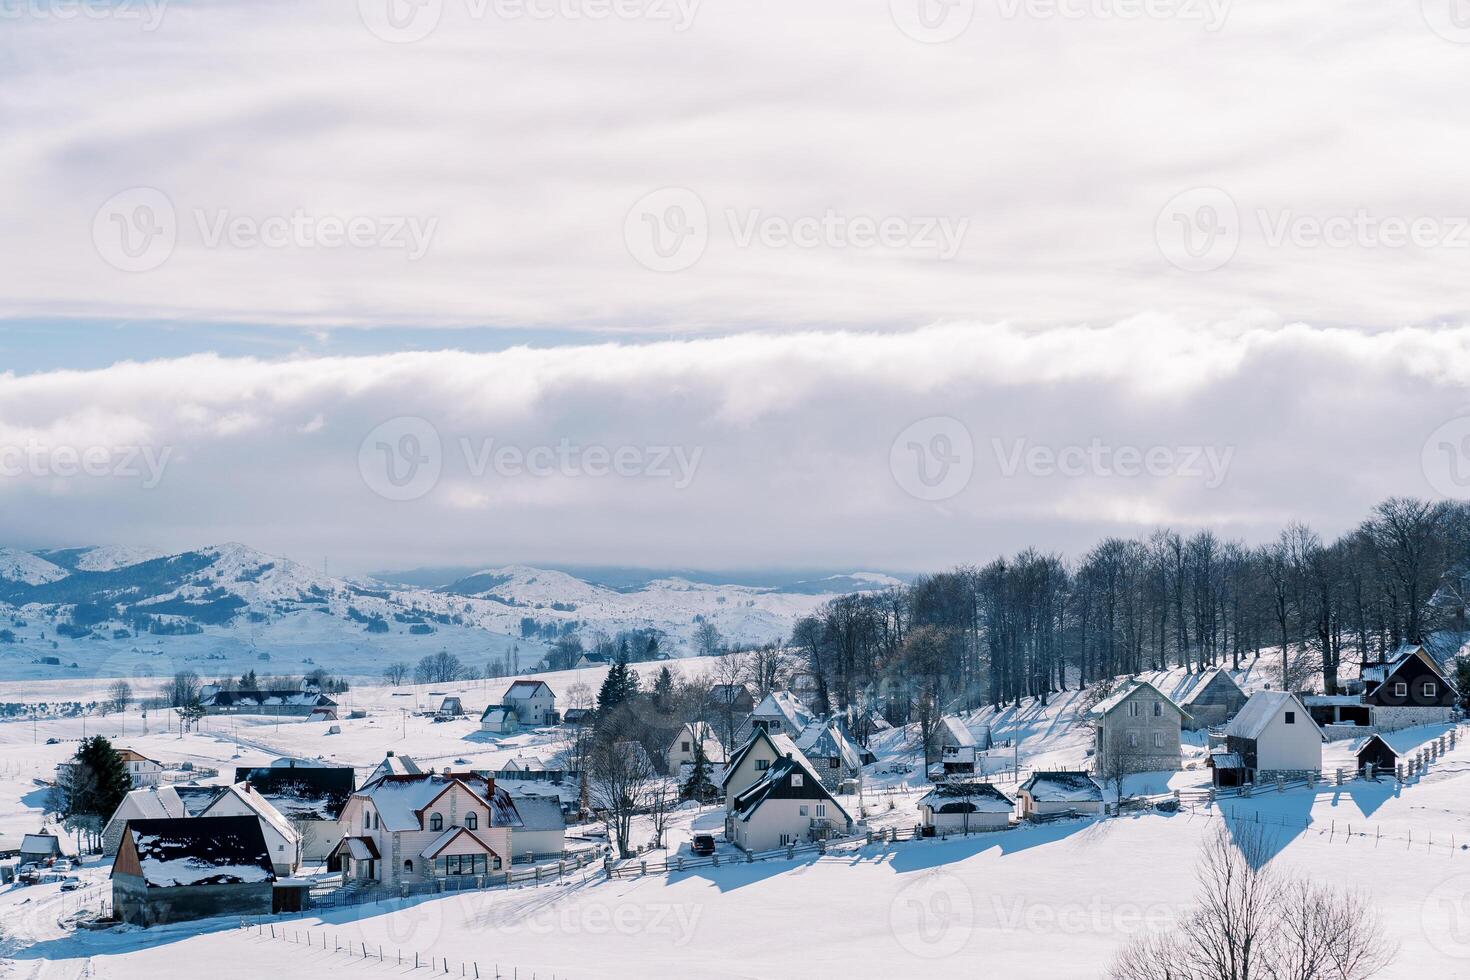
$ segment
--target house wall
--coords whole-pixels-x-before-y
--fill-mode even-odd
[[[924,826],[933,826],[938,832],[953,833],[973,832],[982,832],[1009,829],[1010,824],[1010,814],[982,812],[970,813],[936,813],[929,805],[921,809]]]
[[[556,699],[546,688],[538,688],[537,695],[527,698],[507,699],[506,704],[513,706],[523,723],[538,726],[551,724]]]
[[[1102,813],[1102,801],[1092,801],[1069,802],[1063,801],[1035,801],[1028,792],[1023,790],[1018,793],[1018,801],[1023,816],[1045,816],[1075,811],[1079,813],[1098,814]]]
[[[1109,753],[1117,745],[1130,758],[1129,771],[1174,771],[1182,768],[1181,717],[1178,711],[1158,694],[1147,688],[1139,688],[1104,717],[1095,723],[1094,762],[1097,773],[1107,773],[1109,765]],[[1130,734],[1137,739],[1137,748],[1129,747],[1128,742]],[[1130,713],[1131,704],[1139,705],[1137,717]],[[1155,735],[1159,736],[1160,745],[1154,746]],[[1154,715],[1155,705],[1160,705],[1159,714]]]
[[[734,798],[762,777],[764,770],[756,767],[758,761],[768,764],[776,762],[777,754],[770,744],[762,740],[754,745],[734,771],[726,785],[726,805],[727,813],[732,812],[734,808]]]
[[[288,876],[294,873],[300,859],[297,837],[283,835],[272,822],[260,817],[258,813],[248,806],[233,793],[225,793],[200,816],[249,816],[258,818],[272,862],[273,869],[278,876]]]
[[[301,829],[303,836],[301,847],[302,861],[315,862],[325,861],[330,852],[340,843],[343,835],[340,823],[334,820],[311,820],[302,822]]]
[[[163,888],[148,888],[141,877],[118,873],[112,877],[114,911],[122,921],[141,926],[148,926],[225,915],[271,914],[273,884],[269,882]]]
[[[1184,707],[1190,713],[1190,718],[1184,726],[1191,730],[1224,726],[1244,705],[1248,698],[1240,688],[1222,675],[1215,675],[1197,695],[1192,696]]]
[[[1373,708],[1372,716],[1375,728],[1380,731],[1391,731],[1414,726],[1454,722],[1456,715],[1455,708],[1447,706],[1378,706]]]
[[[760,852],[784,846],[780,835],[788,834],[792,843],[807,843],[810,839],[810,825],[823,801],[811,799],[767,799],[748,820],[734,819],[734,843],[747,850]],[[846,833],[847,822],[834,804],[825,802],[826,820],[834,833]],[[801,815],[801,808],[806,808],[807,814]]]
[[[511,829],[509,837],[513,858],[522,859],[532,856],[549,856],[562,854],[565,848],[565,830],[527,830]]]
[[[1257,738],[1255,768],[1258,774],[1262,772],[1320,770],[1322,763],[1322,742],[1317,728],[1302,705],[1290,701],[1282,706]],[[1295,723],[1290,725],[1285,722],[1286,712],[1295,712]]]
[[[506,861],[511,857],[511,829],[504,827],[489,827],[490,818],[488,809],[462,786],[453,785],[422,814],[422,827],[430,827],[432,815],[438,813],[445,819],[442,830],[418,829],[394,832],[385,826],[374,828],[366,826],[374,808],[370,800],[360,797],[350,799],[339,821],[339,834],[373,838],[382,859],[374,863],[378,881],[390,886],[405,882],[423,882],[433,878],[432,861],[423,857],[423,851],[451,827],[464,826],[464,817],[472,811],[477,815],[475,834]],[[452,848],[448,853],[465,853]],[[405,868],[405,862],[412,862],[412,868]]]

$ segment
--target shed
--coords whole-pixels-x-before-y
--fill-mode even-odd
[[[1392,773],[1399,762],[1399,752],[1378,733],[1374,733],[1362,741],[1355,749],[1356,766],[1359,772],[1365,772],[1370,763],[1378,773],[1387,770]]]
[[[20,865],[45,863],[62,856],[58,838],[53,834],[41,832],[24,835],[19,850]]]
[[[1089,773],[1081,771],[1050,771],[1033,773],[1017,790],[1021,817],[1032,820],[1068,814],[1101,814],[1103,807],[1103,790]]]
[[[1008,829],[1015,803],[996,787],[988,783],[960,782],[945,782],[937,785],[918,802],[923,825],[944,833],[965,833]]]

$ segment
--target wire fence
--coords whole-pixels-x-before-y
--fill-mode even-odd
[[[263,941],[276,941],[300,947],[303,951],[316,950],[331,956],[345,955],[347,959],[355,958],[367,963],[375,961],[380,965],[392,965],[397,971],[426,969],[431,976],[456,976],[478,980],[520,980],[521,975],[519,966],[506,966],[512,972],[506,973],[498,962],[487,962],[483,967],[478,960],[453,959],[436,953],[385,946],[351,938],[344,944],[340,936],[325,929],[290,928],[276,923],[241,923],[241,930]],[[543,977],[553,980],[569,980],[566,974],[528,970],[525,975],[528,980],[539,980]]]
[[[592,852],[576,852],[570,859],[518,869],[512,867],[500,872],[484,875],[445,876],[422,882],[403,883],[390,887],[367,881],[345,880],[340,888],[329,882],[311,892],[311,909],[336,908],[374,904],[403,898],[513,887],[517,885],[555,881],[584,868],[597,858]]]

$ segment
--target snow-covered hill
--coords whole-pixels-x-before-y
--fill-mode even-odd
[[[488,569],[439,589],[329,576],[292,560],[264,554],[239,543],[229,543],[176,554],[128,548],[87,548],[34,552],[0,550],[0,678],[52,677],[68,671],[88,671],[126,655],[209,661],[210,673],[236,668],[283,672],[319,666],[342,673],[376,675],[386,663],[447,649],[475,667],[512,654],[522,669],[538,662],[556,637],[574,631],[585,639],[637,628],[662,633],[664,650],[676,655],[692,652],[690,640],[701,622],[712,622],[729,642],[764,642],[786,637],[797,619],[839,592],[892,585],[896,580],[871,572],[771,588],[660,578],[620,590],[566,573],[519,565]]]

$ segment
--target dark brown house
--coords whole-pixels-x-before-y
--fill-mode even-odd
[[[233,816],[131,820],[125,827],[112,870],[113,902],[116,916],[126,923],[149,926],[222,915],[271,914],[276,877],[259,821],[255,816]]]

